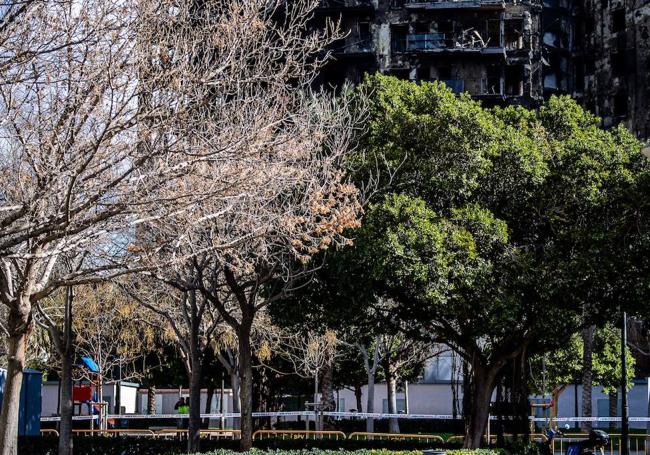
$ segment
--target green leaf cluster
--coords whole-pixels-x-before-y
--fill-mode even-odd
[[[376,295],[389,297],[401,303],[397,315],[411,322],[412,327],[450,344],[466,357],[481,355],[487,359],[513,355],[518,346],[543,351],[561,347],[581,324],[604,321],[623,308],[640,310],[650,285],[647,258],[639,258],[639,251],[648,251],[647,203],[638,199],[650,182],[648,161],[640,152],[641,144],[622,126],[606,132],[598,126],[599,120],[568,97],[553,97],[537,111],[519,107],[486,109],[465,95],[458,96],[438,82],[417,84],[382,75],[369,76],[361,89],[370,96],[369,128],[362,145],[354,157],[357,180],[363,181],[380,168],[378,196],[368,208],[362,228],[355,235],[355,246],[342,254],[362,272],[369,300]]]

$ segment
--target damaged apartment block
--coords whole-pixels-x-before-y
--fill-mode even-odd
[[[584,64],[581,69],[584,76],[584,106],[602,118],[604,127],[610,127],[622,122],[641,139],[650,140],[650,2],[638,0],[585,0],[584,15],[579,16],[577,23],[580,32],[584,31]]]
[[[542,66],[538,39],[542,7],[534,1],[466,0],[447,1],[407,0],[324,0],[317,12],[317,20],[323,24],[326,19],[340,20],[347,37],[333,48],[334,60],[322,74],[322,82],[337,85],[346,80],[358,82],[365,72],[380,71],[400,78],[418,81],[442,81],[455,92],[467,92],[488,104],[514,103],[528,105],[537,104],[543,99]]]
[[[648,79],[650,75],[649,28],[650,6],[632,6],[632,0],[323,0],[315,13],[315,25],[324,27],[328,20],[339,21],[346,36],[332,47],[333,59],[320,76],[320,83],[337,86],[346,81],[359,82],[365,73],[378,71],[413,81],[442,81],[454,92],[467,92],[487,105],[508,104],[537,105],[552,94],[569,94],[602,118],[605,127],[623,122],[642,137],[648,137]]]

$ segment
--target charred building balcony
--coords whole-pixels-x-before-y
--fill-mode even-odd
[[[461,34],[447,33],[418,33],[408,34],[404,43],[395,43],[395,50],[404,52],[413,53],[450,53],[465,52],[483,54],[504,54],[505,50],[504,46],[498,39],[491,42],[483,40],[479,33],[465,32]]]
[[[315,12],[321,15],[344,13],[351,13],[365,14],[374,12],[374,6],[371,0],[321,0]]]
[[[348,58],[361,58],[366,57],[375,59],[375,46],[371,38],[357,39],[352,39],[348,38],[347,40],[342,40],[333,44],[330,49],[332,53],[337,59]]]
[[[462,9],[495,10],[503,10],[506,6],[506,0],[407,0],[405,4],[406,9],[411,10],[439,10]]]

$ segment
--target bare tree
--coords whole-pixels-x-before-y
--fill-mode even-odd
[[[381,346],[381,351],[385,354],[383,358],[382,365],[386,381],[388,410],[388,414],[397,414],[397,383],[404,377],[404,373],[414,369],[419,371],[423,366],[424,362],[438,354],[431,343],[408,337],[401,333],[396,334],[385,334],[380,337],[379,342]],[[399,433],[399,422],[397,418],[391,417],[389,420],[389,433]]]
[[[212,355],[213,346],[223,328],[223,319],[219,313],[199,291],[196,281],[201,277],[195,273],[196,268],[201,269],[205,260],[195,256],[183,267],[176,268],[177,274],[167,276],[163,279],[148,279],[144,284],[142,280],[125,287],[129,295],[133,296],[139,303],[162,320],[168,333],[167,338],[171,339],[178,348],[189,379],[190,387],[189,405],[190,409],[189,422],[188,452],[193,453],[198,449],[201,424],[200,400],[202,373],[207,358]]]
[[[229,151],[226,159],[204,164],[202,174],[224,185],[220,198],[207,198],[190,213],[148,224],[150,238],[174,247],[166,250],[157,249],[149,260],[168,262],[168,257],[187,258],[181,267],[194,267],[192,283],[237,335],[241,405],[242,450],[250,449],[252,439],[252,360],[251,339],[255,320],[269,303],[285,295],[310,269],[310,257],[320,250],[346,243],[345,230],[358,225],[359,207],[356,188],[346,182],[340,165],[354,138],[356,119],[349,106],[350,98],[333,99],[322,93],[310,93],[309,86],[322,62],[323,48],[339,35],[329,32],[314,34],[308,31],[307,23],[318,2],[314,0],[283,1],[256,0],[248,2],[219,1],[221,16],[229,19],[224,28],[232,27],[239,31],[228,38],[226,55],[241,53],[242,61],[226,64],[226,73],[233,76],[213,91],[212,118],[203,125],[202,137],[207,137],[210,147]],[[156,273],[164,283],[179,272],[165,266]],[[204,183],[192,175],[185,184],[188,188],[198,188]],[[200,22],[209,24],[212,19],[206,16]],[[146,251],[149,246],[144,240],[140,246]],[[232,137],[238,137],[238,144],[232,144]]]
[[[49,335],[49,340],[54,352],[49,363],[49,368],[59,369],[60,375],[60,428],[59,453],[72,453],[73,445],[71,429],[73,412],[72,391],[72,380],[77,379],[98,380],[98,401],[103,401],[103,384],[106,379],[115,380],[115,371],[119,369],[118,380],[137,378],[144,372],[141,367],[135,368],[135,362],[149,352],[156,334],[149,327],[139,306],[132,301],[128,302],[114,285],[100,283],[98,284],[73,287],[69,286],[35,302],[37,312],[34,318],[39,327]],[[93,358],[99,367],[99,373],[90,375],[85,369],[73,369],[73,363],[78,355],[84,355]]]
[[[374,413],[374,399],[376,375],[381,362],[386,354],[382,349],[382,345],[380,342],[380,335],[376,335],[369,344],[359,341],[350,344],[359,351],[363,360],[363,365],[367,375],[367,384],[366,413]],[[374,418],[368,416],[366,422],[366,432],[370,433],[374,432]]]
[[[293,365],[293,372],[304,378],[313,378],[314,384],[313,404],[314,410],[318,410],[319,376],[336,361],[338,341],[335,331],[328,330],[322,334],[310,331],[305,334],[296,334],[280,333],[275,341],[276,351]],[[320,423],[317,417],[315,423],[315,430],[321,430]]]
[[[194,2],[94,0],[39,0],[4,5],[0,25],[0,138],[0,177],[4,185],[0,191],[0,301],[8,311],[0,326],[7,337],[7,378],[0,422],[0,454],[15,454],[19,396],[27,344],[33,322],[34,304],[59,289],[150,266],[138,261],[138,249],[128,249],[129,240],[149,232],[141,227],[170,215],[198,222],[219,214],[200,211],[203,218],[195,219],[197,203],[209,197],[221,198],[221,209],[227,210],[229,198],[236,197],[229,189],[246,174],[240,171],[246,157],[240,154],[250,137],[240,134],[243,124],[264,135],[272,135],[278,118],[263,117],[252,101],[262,99],[261,85],[275,86],[268,72],[274,67],[252,64],[283,60],[287,82],[296,74],[290,69],[312,64],[299,44],[315,45],[318,38],[293,35],[291,60],[281,58],[287,48],[270,46],[270,38],[258,40],[276,33],[268,18],[276,14],[279,2],[208,2],[198,11]],[[92,257],[82,268],[68,271],[60,265],[63,255],[89,250]],[[223,173],[210,172],[234,155],[240,164],[220,167]],[[290,22],[290,29],[301,29],[301,23]],[[282,36],[273,36],[272,43],[281,42]]]
[[[351,140],[353,119],[345,106],[305,93],[327,53],[322,49],[339,36],[330,29],[316,33],[307,32],[307,24],[318,0],[274,0],[178,2],[171,0],[124,2],[117,0],[42,0],[13,5],[4,16],[0,34],[2,62],[0,176],[4,184],[0,194],[0,300],[9,312],[1,325],[8,339],[8,373],[0,422],[0,454],[15,454],[20,385],[35,303],[61,288],[106,279],[118,274],[181,263],[202,252],[214,251],[210,280],[201,284],[200,294],[211,302],[238,334],[243,390],[243,446],[250,446],[250,331],[255,315],[267,299],[258,300],[260,289],[280,276],[288,284],[302,272],[287,264],[306,263],[314,251],[343,241],[342,231],[357,224],[356,190],[344,182],[338,165]],[[87,250],[92,258],[72,272],[61,266],[61,257]],[[235,316],[221,298],[226,294],[240,308]]]

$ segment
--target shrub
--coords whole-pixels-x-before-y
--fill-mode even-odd
[[[310,450],[309,454],[326,454],[337,450],[337,455],[344,455],[343,451],[354,452],[360,455],[397,455],[415,455],[421,455],[416,450],[439,448],[440,444],[411,441],[404,441],[376,440],[372,441],[354,440],[308,440],[271,438],[254,441],[254,445],[260,455],[265,451],[273,452],[269,455],[280,455],[279,451],[294,451],[294,455],[302,455],[297,451]],[[74,449],[75,455],[169,455],[186,453],[186,441],[175,439],[156,439],[141,437],[74,437]],[[19,438],[19,455],[56,455],[58,438],[54,437]],[[223,455],[234,455],[239,445],[239,441],[223,439],[219,440],[205,439],[201,441],[201,449],[207,453],[214,451]]]
[[[453,449],[446,451],[446,455],[506,455],[509,453],[503,449]]]

